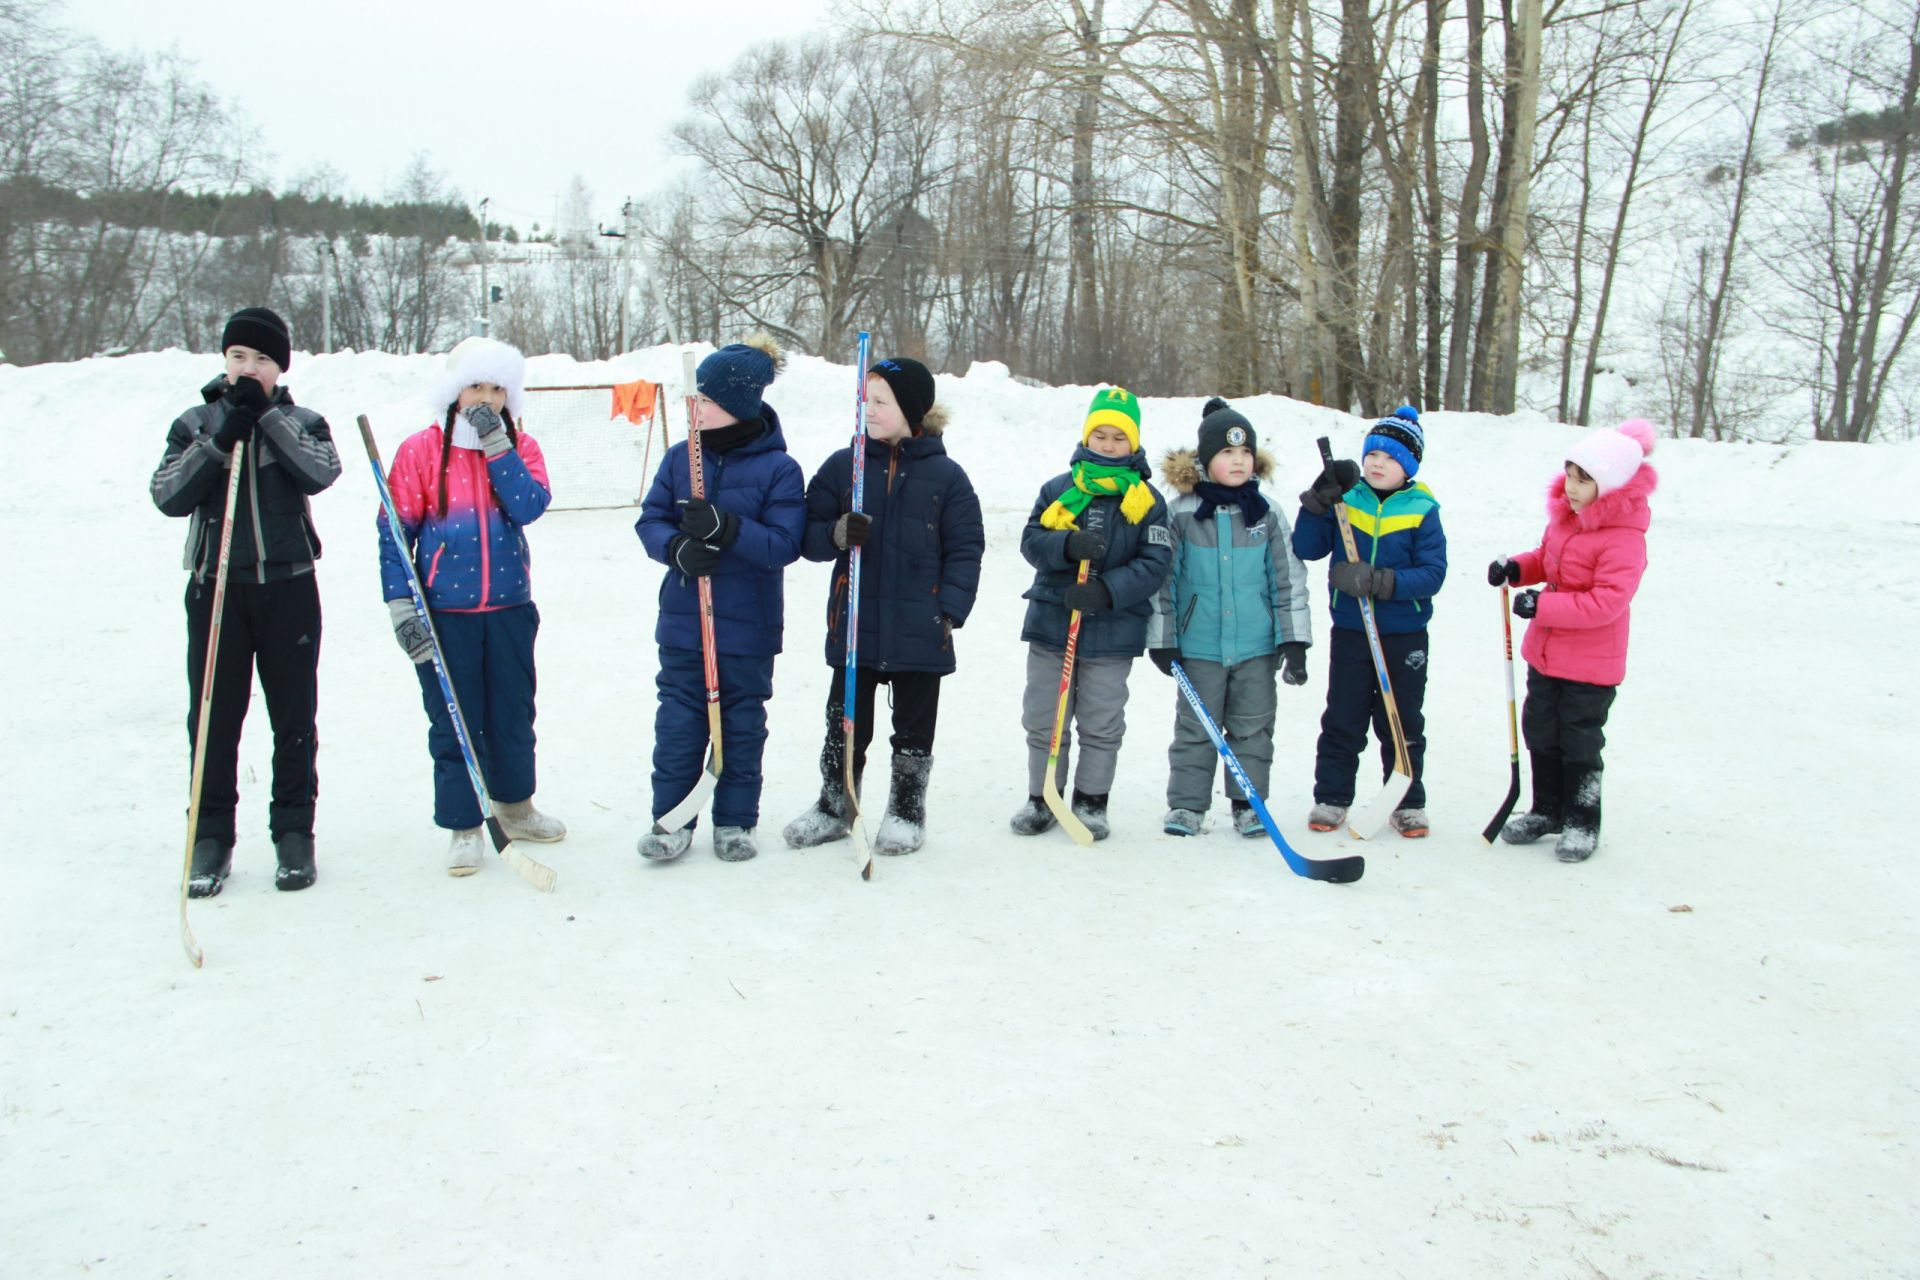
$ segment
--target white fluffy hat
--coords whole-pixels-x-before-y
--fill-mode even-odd
[[[1614,491],[1630,480],[1654,448],[1655,434],[1651,423],[1644,419],[1633,419],[1623,423],[1616,429],[1601,429],[1588,432],[1566,455],[1566,460],[1577,465],[1595,480],[1600,496]]]
[[[448,405],[454,403],[463,389],[477,383],[491,383],[506,389],[508,410],[516,421],[523,419],[525,357],[516,347],[493,339],[475,336],[461,341],[448,354],[443,368],[430,388],[428,397],[436,416],[443,415]]]

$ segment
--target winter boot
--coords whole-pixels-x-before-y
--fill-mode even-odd
[[[1568,763],[1565,768],[1565,816],[1564,829],[1556,846],[1556,855],[1561,862],[1575,863],[1587,860],[1596,851],[1601,825],[1601,771],[1591,765]]]
[[[1176,807],[1169,809],[1163,818],[1163,829],[1167,834],[1184,837],[1199,835],[1204,828],[1205,816],[1203,812],[1192,809]]]
[[[873,850],[880,855],[905,855],[922,847],[925,836],[925,800],[932,762],[931,755],[916,752],[896,752],[892,758],[891,790],[886,812],[879,827]]]
[[[1028,836],[1044,833],[1055,826],[1056,819],[1041,795],[1030,795],[1026,804],[1011,819],[1010,826],[1015,833]]]
[[[1546,835],[1558,833],[1562,830],[1564,763],[1558,752],[1529,752],[1533,794],[1532,808],[1529,812],[1513,817],[1503,827],[1499,837],[1507,843],[1521,845],[1532,843]]]
[[[313,837],[310,833],[286,832],[276,838],[275,843],[278,862],[275,883],[277,889],[288,891],[304,890],[314,884],[317,877]]]
[[[556,842],[564,838],[567,832],[563,822],[536,809],[531,797],[517,802],[501,802],[496,805],[496,814],[510,839],[546,843]]]
[[[474,874],[482,864],[485,851],[485,843],[482,826],[452,831],[447,869],[450,876],[462,877]]]
[[[691,844],[693,828],[689,826],[667,834],[657,834],[650,830],[638,842],[638,851],[642,857],[652,861],[662,862],[675,860],[685,853]]]
[[[1329,832],[1337,830],[1345,823],[1348,811],[1348,806],[1323,803],[1316,803],[1309,812],[1308,823],[1310,829],[1319,832]]]
[[[1076,788],[1072,796],[1071,811],[1085,825],[1095,841],[1104,840],[1109,836],[1111,829],[1107,816],[1108,794],[1091,795]]]
[[[1264,837],[1267,833],[1258,813],[1248,800],[1231,800],[1234,829],[1243,837],[1250,838]]]
[[[746,827],[716,826],[713,833],[714,853],[721,860],[731,862],[742,862],[756,857],[758,851],[753,836],[753,828]]]
[[[231,869],[233,845],[210,836],[197,839],[193,847],[191,869],[188,885],[188,896],[192,898],[209,898],[219,894]]]
[[[1402,836],[1408,838],[1423,838],[1429,835],[1429,820],[1423,808],[1415,807],[1406,807],[1395,810],[1390,816],[1390,825]]]
[[[788,823],[781,834],[791,849],[810,848],[844,838],[849,834],[852,815],[847,793],[844,772],[844,739],[830,729],[820,761],[822,785],[819,797],[809,809]]]

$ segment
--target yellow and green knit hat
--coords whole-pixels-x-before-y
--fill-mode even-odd
[[[1140,431],[1140,410],[1138,398],[1124,388],[1114,387],[1097,391],[1091,403],[1082,429],[1082,444],[1086,441],[1094,429],[1101,426],[1111,426],[1123,431],[1135,452],[1141,448]]]

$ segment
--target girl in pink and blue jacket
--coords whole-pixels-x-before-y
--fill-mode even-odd
[[[534,646],[540,620],[530,592],[530,552],[523,528],[544,514],[552,498],[546,468],[538,443],[517,426],[524,410],[524,356],[506,343],[475,337],[456,345],[429,395],[442,421],[407,438],[394,455],[388,480],[455,693],[489,794],[505,829],[516,840],[555,841],[565,836],[563,823],[535,809]],[[396,637],[415,665],[430,723],[428,745],[434,762],[435,824],[452,832],[448,873],[465,876],[478,869],[485,849],[481,813],[431,659],[431,646],[414,608],[403,562],[382,513],[379,524],[382,583]]]
[[[1532,763],[1533,809],[1508,821],[1501,837],[1511,844],[1526,844],[1558,831],[1557,855],[1563,862],[1584,862],[1596,849],[1600,827],[1603,730],[1616,693],[1625,676],[1632,601],[1648,563],[1646,536],[1657,475],[1646,459],[1655,445],[1652,425],[1636,418],[1613,430],[1590,431],[1567,454],[1564,471],[1548,488],[1548,525],[1538,548],[1490,563],[1488,577],[1492,585],[1543,586],[1518,593],[1513,613],[1530,621],[1521,649],[1528,668],[1523,728]]]

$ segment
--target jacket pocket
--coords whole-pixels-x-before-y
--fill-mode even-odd
[[[1175,636],[1184,635],[1200,602],[1197,594],[1188,599],[1186,606],[1182,612],[1178,623],[1175,629]]]

